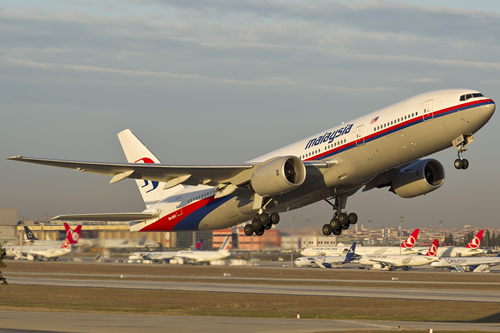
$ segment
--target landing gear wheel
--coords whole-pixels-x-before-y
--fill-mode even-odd
[[[254,228],[253,228],[252,224],[247,224],[246,226],[245,224],[244,231],[246,236],[252,236],[254,232]]]
[[[464,170],[468,168],[469,166],[469,161],[467,159],[463,159],[462,162],[462,169]]]
[[[271,229],[272,225],[272,223],[268,223],[268,224],[264,226],[264,230],[268,230]]]
[[[256,231],[262,229],[262,224],[259,218],[254,218],[252,221],[252,226],[255,232]]]
[[[348,221],[348,217],[346,213],[340,213],[337,218],[341,225],[343,225],[347,223]]]
[[[350,213],[348,216],[348,220],[350,224],[356,224],[358,220],[358,218],[357,214],[353,213]]]
[[[463,169],[463,160],[461,159],[456,159],[454,163],[455,168],[458,169]],[[468,165],[468,162],[467,163]]]
[[[261,230],[255,231],[255,234],[258,236],[262,236],[264,233],[264,229],[259,229]]]
[[[346,230],[349,229],[350,225],[351,224],[347,223],[342,226],[342,230]]]
[[[330,222],[330,227],[331,225],[332,230],[336,230],[341,228],[340,222],[339,222],[337,218],[333,218]]]
[[[263,225],[267,225],[269,223],[270,219],[270,218],[269,214],[265,213],[263,213],[259,215],[258,219],[259,219],[261,224]]]
[[[274,212],[270,214],[270,220],[272,223],[273,224],[278,224],[280,222],[280,218],[279,214]]]
[[[332,231],[332,226],[331,228],[330,224],[326,224],[322,227],[322,231],[325,236],[327,236],[331,235]]]
[[[342,229],[337,229],[339,230],[334,230],[333,233],[336,237],[337,236],[341,235],[342,231]]]

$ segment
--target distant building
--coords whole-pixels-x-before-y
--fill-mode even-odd
[[[235,229],[225,229],[212,231],[212,236],[213,248],[216,249],[220,248],[226,236],[231,235],[230,249],[233,248],[243,250],[252,250],[275,249],[280,247],[281,243],[281,237],[278,229],[274,229],[266,230],[262,236],[258,236],[254,235],[250,236],[246,236],[243,229],[233,228]]]

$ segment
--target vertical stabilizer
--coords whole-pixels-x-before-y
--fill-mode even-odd
[[[127,159],[128,163],[148,163],[159,164],[161,163],[153,153],[128,129],[127,129],[117,134]],[[162,200],[170,195],[170,193],[177,192],[180,185],[167,190],[163,190],[165,183],[155,181],[135,179],[141,194],[147,208]]]
[[[219,251],[228,251],[229,247],[230,236],[226,236],[226,237],[222,245],[221,246]]]
[[[438,243],[438,239],[435,239],[431,245],[428,251],[425,255],[425,256],[436,257],[439,241]]]
[[[355,259],[354,258],[355,252],[356,242],[353,242],[352,246],[351,247],[348,251],[345,258],[344,263],[348,263]]]
[[[466,246],[466,248],[476,249],[476,251],[479,247],[483,234],[484,230],[480,230]]]
[[[413,248],[415,244],[418,237],[419,231],[421,229],[417,228],[411,234],[401,245],[401,248]]]
[[[81,233],[82,225],[78,225],[75,229],[76,230],[72,230],[67,223],[64,223],[65,228],[66,232],[66,237],[62,244],[61,248],[65,249],[70,248],[71,243],[72,244],[77,244],[81,236]]]

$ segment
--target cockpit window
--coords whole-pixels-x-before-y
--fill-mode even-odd
[[[483,94],[479,93],[474,93],[472,94],[468,94],[460,96],[460,101],[465,101],[471,98],[484,97]]]

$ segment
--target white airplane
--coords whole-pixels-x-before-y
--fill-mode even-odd
[[[389,247],[374,247],[370,246],[366,247],[356,247],[355,254],[357,255],[372,254],[417,254],[419,251],[414,250],[414,246],[418,237],[419,231],[417,227],[399,247],[395,246]],[[304,248],[300,253],[305,256],[329,256],[337,254],[338,255],[348,250],[349,248],[345,246],[336,246],[324,247],[319,246],[315,247]]]
[[[183,231],[224,229],[252,219],[245,227],[245,235],[261,235],[274,224],[279,222],[279,213],[290,211],[323,200],[334,206],[334,217],[321,228],[325,235],[338,235],[359,219],[355,213],[346,214],[346,199],[362,189],[366,191],[376,188],[388,187],[390,191],[404,198],[411,198],[432,192],[443,185],[445,178],[444,168],[436,159],[420,159],[455,145],[458,156],[454,163],[456,169],[467,169],[470,162],[461,155],[474,140],[473,135],[487,123],[494,113],[496,107],[495,102],[472,89],[450,89],[424,93],[334,127],[244,163],[235,165],[164,165],[127,129],[118,134],[129,163],[104,163],[34,158],[19,156],[7,158],[12,160],[73,169],[112,177],[110,182],[115,183],[128,178],[136,179],[147,208],[142,212],[98,214],[60,215],[53,219],[100,221],[130,221],[130,231]]]
[[[354,241],[352,245],[349,249],[346,255],[342,256],[322,256],[302,257],[298,258],[293,262],[295,266],[302,267],[306,266],[311,267],[330,268],[336,265],[340,265],[351,262],[354,258],[356,243]]]
[[[131,254],[128,258],[130,260],[145,260],[158,261],[162,261],[176,257],[179,251],[153,251],[149,252],[135,252]],[[200,239],[194,249],[194,251],[201,251],[202,247],[202,239]]]
[[[374,269],[383,269],[402,268],[407,271],[409,267],[426,265],[439,260],[436,256],[438,245],[438,241],[439,240],[435,239],[430,247],[428,251],[425,255],[364,255],[359,259],[359,263],[366,266],[370,266]]]
[[[431,266],[438,268],[451,268],[456,267],[463,271],[484,272],[489,271],[489,268],[492,266],[500,265],[500,254],[495,257],[483,257],[461,258],[441,258],[437,261],[432,263]]]
[[[66,230],[67,236],[60,246],[42,245],[32,245],[22,246],[18,245],[5,247],[7,257],[15,257],[15,259],[22,259],[33,260],[37,259],[42,260],[43,258],[56,261],[59,257],[71,252],[71,244],[77,244],[80,238],[82,225],[78,225],[73,231],[66,222],[64,225]]]
[[[226,236],[226,237],[219,250],[215,251],[199,251],[195,250],[191,251],[178,251],[174,258],[179,258],[185,260],[195,262],[206,262],[225,259],[230,256],[230,252],[228,250],[229,246],[230,236]]]
[[[480,254],[484,254],[488,251],[479,248],[480,243],[483,235],[484,230],[480,230],[472,240],[464,247],[439,247],[437,255],[441,257],[464,257],[475,256]],[[417,246],[416,250],[423,254],[425,251],[425,249]]]

